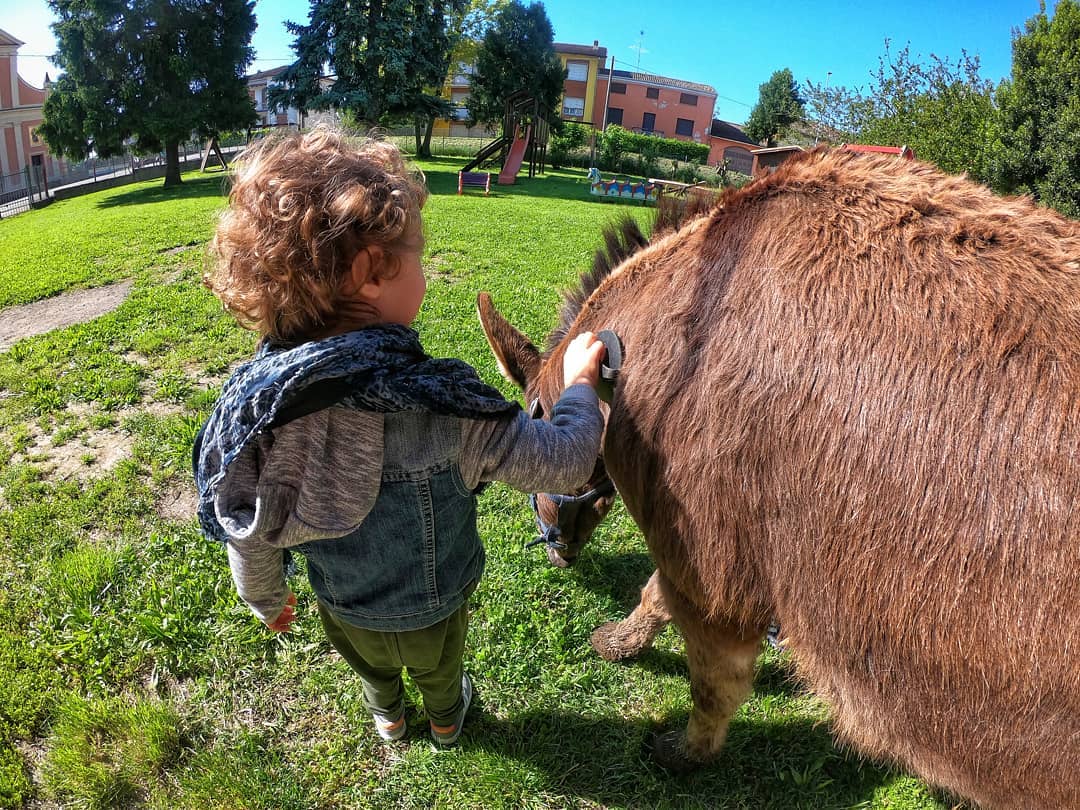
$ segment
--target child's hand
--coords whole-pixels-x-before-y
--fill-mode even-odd
[[[266,622],[267,627],[276,632],[286,633],[290,631],[291,625],[296,618],[294,607],[297,603],[297,599],[294,593],[290,592],[286,604],[281,613],[276,619],[271,622]]]
[[[583,332],[574,338],[567,348],[563,359],[564,381],[564,388],[575,384],[584,383],[594,388],[598,385],[600,373],[600,364],[605,352],[604,344],[591,332]]]

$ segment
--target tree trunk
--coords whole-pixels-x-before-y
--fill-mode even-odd
[[[424,138],[423,151],[423,157],[432,157],[431,148],[431,142],[435,120],[435,115],[430,115],[427,119]]]
[[[414,153],[416,157],[426,157],[423,151],[423,139],[422,134],[423,120],[421,116],[417,115],[414,118],[414,129],[415,151]]]
[[[170,187],[182,184],[179,161],[179,141],[170,141],[165,144],[166,164],[164,187]]]

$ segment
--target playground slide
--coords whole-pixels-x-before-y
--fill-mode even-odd
[[[510,148],[507,159],[498,177],[498,184],[513,184],[522,164],[531,134],[531,126],[525,128],[523,136],[515,138]]]

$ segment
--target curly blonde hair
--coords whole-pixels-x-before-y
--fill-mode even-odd
[[[211,261],[203,280],[241,324],[267,338],[288,342],[309,339],[331,331],[345,319],[371,321],[375,312],[359,312],[357,304],[343,289],[355,257],[364,248],[379,247],[389,259],[374,270],[388,276],[397,271],[396,255],[422,244],[420,212],[427,196],[423,175],[407,166],[395,145],[372,138],[351,138],[329,127],[319,127],[309,133],[267,137],[247,148],[238,161],[226,211],[222,214],[209,249]]]

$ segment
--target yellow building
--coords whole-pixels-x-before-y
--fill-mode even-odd
[[[601,47],[595,39],[591,46],[560,43],[554,45],[556,53],[566,69],[567,75],[565,80],[562,107],[562,119],[589,122],[593,121],[597,98],[598,77],[607,57],[606,48]]]
[[[598,78],[607,58],[606,48],[600,46],[597,40],[590,46],[554,42],[554,49],[567,72],[561,109],[563,120],[592,122],[597,103],[603,104],[597,93]],[[469,95],[471,77],[475,69],[474,65],[458,64],[453,66],[444,84],[443,94],[455,108],[455,115],[451,120],[437,119],[433,129],[433,136],[478,137],[490,134],[483,126],[470,128],[465,125],[468,114],[466,103]]]

